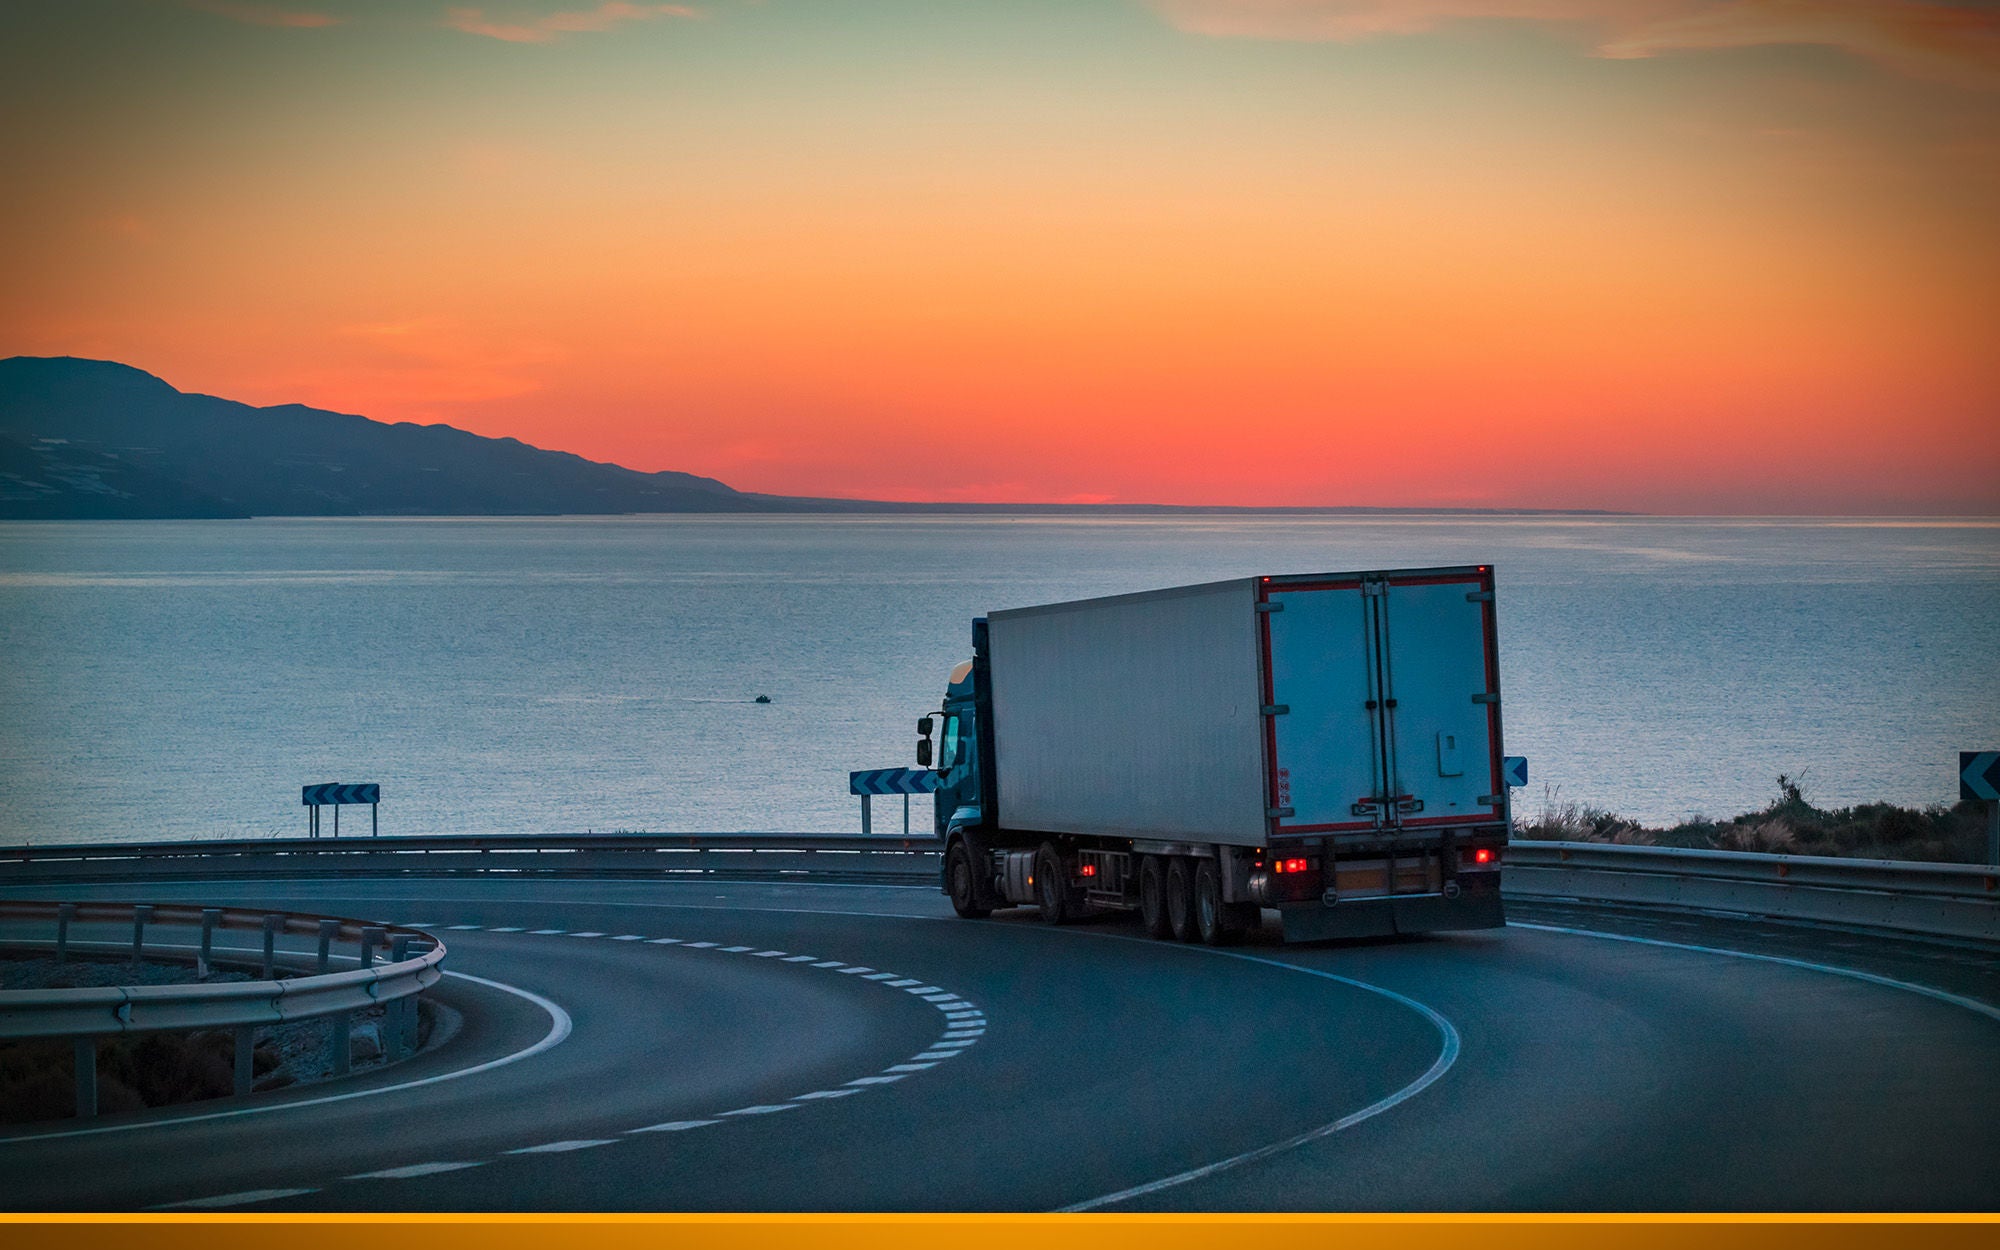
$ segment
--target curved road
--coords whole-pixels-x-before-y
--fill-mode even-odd
[[[1993,1210],[2000,1204],[2000,963],[1991,952],[1726,920],[1515,905],[1509,930],[1360,945],[1285,947],[1266,937],[1226,952],[1148,941],[1119,919],[1052,930],[1024,917],[960,922],[934,890],[910,887],[536,879],[199,882],[143,887],[150,898],[264,905],[420,924],[445,936],[452,976],[436,992],[464,1017],[458,1034],[409,1061],[368,1077],[132,1119],[0,1129],[0,1209],[527,1210]],[[61,896],[123,898],[131,889],[89,887]]]

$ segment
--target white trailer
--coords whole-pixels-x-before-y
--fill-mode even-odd
[[[974,624],[975,659],[952,674],[935,762],[926,717],[918,762],[938,767],[938,830],[945,843],[944,889],[965,916],[1030,902],[1055,922],[1096,907],[1139,909],[1152,933],[1223,942],[1275,908],[1288,940],[1500,925],[1499,866],[1507,831],[1492,566],[1261,577],[993,613]]]

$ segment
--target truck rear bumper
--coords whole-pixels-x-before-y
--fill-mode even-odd
[[[1504,908],[1495,878],[1492,889],[1468,888],[1456,898],[1432,895],[1341,900],[1331,904],[1316,902],[1289,905],[1279,908],[1285,941],[1296,942],[1501,927],[1505,924]]]

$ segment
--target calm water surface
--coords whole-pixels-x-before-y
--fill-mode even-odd
[[[948,668],[969,654],[969,619],[986,610],[1251,574],[1484,562],[1497,565],[1507,749],[1532,758],[1531,808],[1544,788],[1654,822],[1761,807],[1780,772],[1805,775],[1808,796],[1825,806],[1877,799],[1916,804],[1954,800],[1957,750],[2000,748],[2000,522],[1622,519],[844,519],[666,518],[0,524],[0,842],[297,835],[305,831],[298,786],[331,779],[382,783],[384,832],[855,830],[859,803],[844,793],[849,768],[910,763],[914,718],[935,706]],[[366,809],[349,809],[342,830],[366,832]]]

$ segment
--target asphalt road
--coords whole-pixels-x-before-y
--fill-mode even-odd
[[[443,934],[452,976],[435,992],[465,1018],[457,1035],[411,1060],[366,1077],[130,1119],[0,1129],[0,1209],[461,1210],[1984,1210],[2000,1208],[2000,970],[1992,952],[1730,920],[1515,905],[1508,930],[1375,943],[1286,948],[1270,936],[1225,952],[1144,940],[1122,920],[1051,929],[1022,916],[961,922],[933,890],[881,886],[482,879],[148,885],[149,900],[261,905],[418,924]],[[123,898],[130,889],[80,887],[41,896]]]

